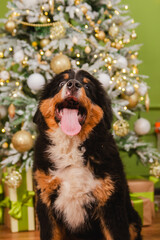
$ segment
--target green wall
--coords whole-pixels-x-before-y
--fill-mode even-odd
[[[149,92],[151,103],[151,107],[149,112],[147,114],[146,112],[141,114],[141,117],[144,117],[150,120],[151,124],[151,130],[149,134],[142,138],[146,141],[151,142],[156,146],[156,136],[154,132],[154,125],[157,120],[160,120],[160,46],[159,48],[160,40],[160,0],[122,0],[122,3],[129,5],[130,15],[135,21],[140,23],[140,26],[136,30],[138,36],[137,40],[133,41],[133,43],[144,43],[139,53],[139,58],[144,62],[139,66],[140,74],[144,74],[149,76],[149,79],[147,79],[148,84],[151,88]],[[122,159],[123,159],[126,171],[129,175],[142,174],[148,174],[148,167],[144,167],[138,160],[135,156],[129,158],[126,153],[121,153]],[[6,6],[7,0],[0,0],[0,17],[3,17],[6,11]],[[137,116],[132,118],[131,124],[131,128],[133,128],[133,124],[137,117]]]

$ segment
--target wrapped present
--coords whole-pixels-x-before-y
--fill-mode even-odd
[[[3,197],[4,197],[3,190],[3,186],[1,182],[0,184],[0,224],[3,224],[4,216],[4,208],[3,210],[4,206]]]
[[[10,200],[10,205],[8,209],[5,209],[5,215],[4,220],[6,225],[10,228],[12,232],[27,231],[35,230],[35,224],[34,207],[34,203],[33,199],[35,194],[33,190],[32,170],[30,168],[27,172],[23,171],[22,172],[22,181],[19,187],[18,188],[12,187],[11,188],[11,184],[10,179],[6,180],[8,181],[5,185],[5,196],[8,196]],[[10,169],[7,170],[10,171]],[[13,184],[15,184],[14,181]]]
[[[153,203],[147,198],[140,197],[134,196],[134,192],[133,194],[130,194],[131,200],[132,203],[134,208],[138,213],[141,218],[143,226],[148,226],[152,224],[152,220],[154,215]]]
[[[142,179],[137,179],[139,180],[129,180],[128,183],[129,188],[130,192],[131,199],[134,207],[136,209],[140,216],[142,220],[142,222],[144,226],[153,224],[152,223],[152,220],[154,216],[155,212],[154,211],[154,183],[151,181],[146,180]]]

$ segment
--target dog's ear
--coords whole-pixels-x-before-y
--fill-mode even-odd
[[[33,121],[36,125],[37,123],[38,128],[41,132],[42,129],[43,131],[47,129],[48,129],[48,127],[41,112],[40,112],[39,108],[38,108],[33,118]]]
[[[35,113],[35,114],[33,118],[33,122],[37,124],[41,121],[41,116],[42,118],[41,114],[42,115],[39,109],[39,107]]]

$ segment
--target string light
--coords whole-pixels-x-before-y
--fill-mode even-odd
[[[2,133],[5,133],[5,129],[3,127],[1,130]]]
[[[127,110],[127,106],[124,106],[124,110]]]

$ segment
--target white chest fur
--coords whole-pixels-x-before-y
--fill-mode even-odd
[[[60,188],[58,197],[55,202],[54,206],[57,212],[58,213],[63,214],[63,218],[70,229],[74,229],[78,227],[85,222],[85,218],[87,218],[87,214],[84,207],[85,205],[89,206],[95,200],[91,193],[96,187],[99,183],[99,181],[95,179],[93,174],[88,168],[84,166],[83,161],[83,154],[78,148],[80,143],[78,138],[76,137],[71,138],[63,134],[59,128],[55,133],[50,136],[55,145],[49,148],[48,151],[51,161],[53,161],[55,165],[57,170],[52,172],[53,177],[57,177],[61,179],[62,183]]]

